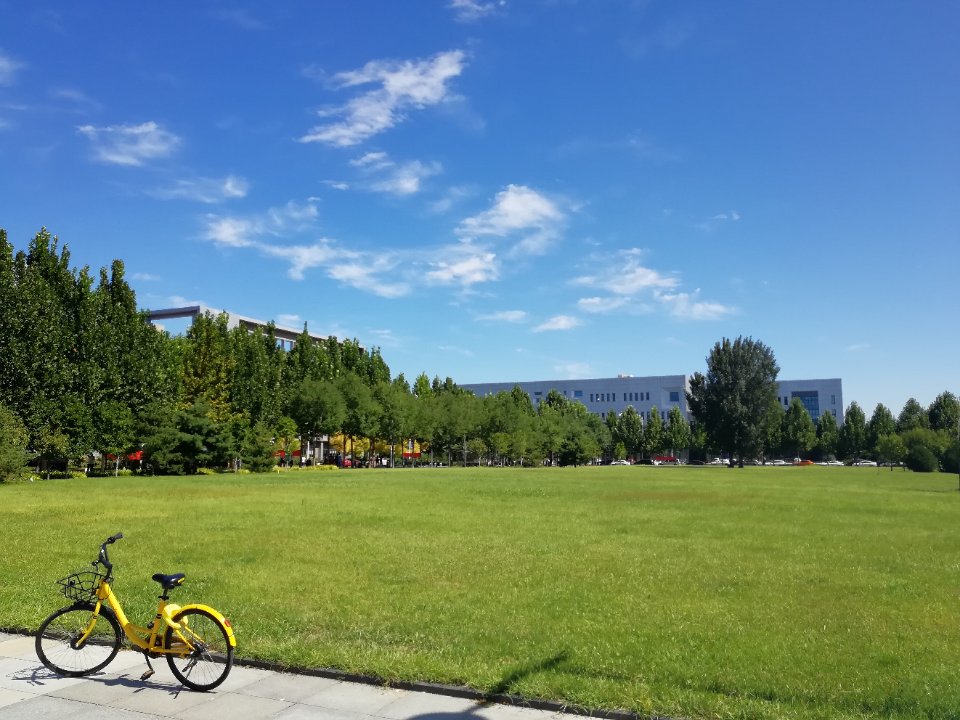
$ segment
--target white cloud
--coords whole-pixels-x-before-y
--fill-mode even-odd
[[[389,159],[388,154],[382,151],[370,152],[360,157],[349,161],[349,164],[356,167],[368,167],[378,168],[389,167],[395,164]]]
[[[343,120],[316,126],[300,139],[301,142],[317,142],[340,147],[352,146],[389,129],[405,119],[404,110],[420,109],[440,103],[449,98],[448,82],[461,74],[465,64],[465,55],[461,50],[442,52],[429,59],[413,61],[371,61],[358,70],[343,72],[333,76],[333,82],[341,88],[347,88],[373,84],[379,86],[356,97],[340,108],[319,113],[321,117],[341,116]]]
[[[581,323],[577,318],[566,315],[557,315],[534,328],[534,332],[538,332],[562,330],[568,330],[579,326]]]
[[[180,138],[171,132],[164,130],[155,122],[150,121],[137,125],[122,125],[97,128],[91,125],[80,126],[76,130],[91,141],[96,158],[102,162],[127,166],[142,166],[146,161],[169,157],[180,143]]]
[[[495,253],[484,248],[479,248],[468,242],[464,242],[441,249],[438,254],[451,256],[449,260],[445,259],[430,263],[434,269],[427,272],[425,276],[428,283],[441,284],[460,284],[468,287],[474,284],[496,280],[499,276],[499,269]]]
[[[148,273],[140,272],[136,272],[131,275],[131,279],[139,281],[152,282],[162,280],[159,276]]]
[[[278,314],[276,320],[279,325],[290,327],[296,326],[302,324],[302,318],[296,314]]]
[[[439,163],[431,163],[425,164],[419,161],[412,161],[399,166],[396,166],[386,178],[373,182],[371,187],[374,191],[383,192],[399,195],[407,195],[417,193],[421,188],[421,181],[429,177],[439,174],[441,170]]]
[[[2,52],[0,52],[0,86],[7,86],[12,85],[15,81],[15,77],[18,71],[26,65],[15,60]]]
[[[731,222],[738,222],[741,218],[740,213],[732,209],[731,211],[718,213],[706,220],[697,224],[696,227],[702,231],[711,232],[723,224]]]
[[[497,195],[491,208],[462,221],[456,231],[459,237],[470,239],[484,236],[511,237],[516,240],[510,254],[542,254],[559,233],[566,216],[555,203],[529,187],[511,184]]]
[[[676,277],[666,275],[640,264],[641,250],[633,249],[623,252],[624,259],[615,261],[617,264],[615,272],[605,272],[599,275],[582,276],[574,280],[575,284],[604,289],[619,296],[633,296],[646,290],[675,288],[680,282]],[[606,269],[610,261],[605,259],[602,263]]]
[[[692,293],[681,292],[675,293],[655,293],[655,298],[668,307],[671,315],[678,318],[688,320],[712,320],[721,318],[736,312],[736,308],[718,303],[698,300],[699,290]]]
[[[489,1],[485,2],[478,0],[451,0],[448,5],[449,8],[454,10],[456,14],[456,19],[461,22],[474,22],[495,13],[498,10],[506,7],[506,0]]]
[[[329,277],[356,288],[387,298],[395,298],[407,295],[410,291],[409,285],[404,282],[392,282],[388,280],[395,267],[395,261],[389,257],[381,255],[365,255],[352,262],[345,262],[337,261],[328,268],[327,273]]]
[[[209,204],[219,203],[225,200],[243,198],[248,194],[249,184],[247,180],[241,177],[230,175],[224,178],[207,178],[203,177],[177,180],[172,186],[151,191],[147,194],[159,199],[184,199]]]
[[[325,180],[321,182],[327,186],[337,190],[344,191],[349,190],[351,186],[349,183],[342,181]]]
[[[577,305],[580,310],[588,313],[597,314],[603,314],[611,312],[621,308],[628,304],[629,300],[624,297],[590,297],[578,299]]]
[[[849,345],[844,348],[849,352],[859,352],[867,350],[871,347],[869,343],[860,342]]]
[[[306,270],[316,267],[323,267],[344,256],[343,252],[334,248],[331,241],[327,239],[323,239],[310,245],[299,245],[285,246],[262,243],[255,243],[256,247],[266,254],[286,260],[290,265],[288,275],[294,280],[304,280]]]
[[[587,363],[579,362],[571,362],[554,365],[553,369],[556,375],[563,379],[580,379],[590,377],[593,373],[591,366]]]
[[[459,354],[468,357],[473,357],[475,353],[471,350],[451,345],[439,345],[438,349],[445,352],[449,352]]]
[[[62,88],[49,91],[49,95],[53,100],[62,101],[73,105],[73,109],[81,114],[100,110],[102,106],[100,103],[88,97],[86,94],[79,90],[67,88]]]
[[[482,321],[499,322],[516,323],[523,322],[527,317],[527,312],[520,310],[508,310],[478,316],[477,320]]]

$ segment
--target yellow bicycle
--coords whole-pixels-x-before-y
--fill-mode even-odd
[[[101,543],[98,559],[92,562],[93,570],[80,571],[58,581],[64,594],[73,604],[56,611],[41,624],[35,642],[38,657],[45,666],[56,673],[68,676],[83,676],[100,670],[113,660],[121,647],[121,630],[134,648],[144,654],[148,668],[141,679],[149,678],[154,673],[149,657],[165,656],[171,670],[178,680],[191,689],[204,691],[216,688],[225,680],[232,666],[236,642],[230,622],[215,609],[201,604],[179,605],[168,602],[169,591],[183,584],[185,574],[153,574],[152,579],[160,584],[162,590],[154,619],[145,627],[130,623],[110,586],[113,579],[113,566],[109,559],[107,547],[123,537],[121,532]]]

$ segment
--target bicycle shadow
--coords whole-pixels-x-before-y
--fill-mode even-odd
[[[404,720],[476,720],[483,717],[481,713],[485,709],[493,706],[506,705],[523,708],[525,704],[518,698],[510,694],[511,689],[515,686],[518,681],[544,671],[552,670],[562,666],[569,660],[569,654],[567,650],[562,650],[554,656],[520,666],[505,676],[479,699],[469,710],[456,712],[432,712],[411,716]]]
[[[150,680],[142,680],[138,677],[132,677],[125,674],[113,675],[102,671],[79,678],[71,678],[54,673],[41,665],[33,668],[27,668],[13,672],[7,675],[11,680],[24,682],[33,687],[44,687],[48,684],[68,680],[81,680],[99,683],[107,687],[125,687],[136,693],[147,691],[159,691],[164,692],[173,698],[179,696],[186,688],[179,683]]]

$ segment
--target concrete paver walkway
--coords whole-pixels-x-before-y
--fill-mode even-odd
[[[562,714],[510,705],[490,704],[438,694],[404,690],[235,666],[222,686],[209,693],[193,692],[178,683],[162,659],[152,662],[157,673],[145,682],[139,679],[146,666],[142,655],[123,650],[105,670],[87,678],[65,678],[49,672],[36,657],[33,637],[0,633],[0,720],[24,720],[56,717],[80,720],[149,720],[155,718],[175,718],[179,720],[203,720],[214,718],[301,720],[561,720]]]

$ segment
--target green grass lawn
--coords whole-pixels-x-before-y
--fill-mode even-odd
[[[229,615],[237,631],[239,655],[297,666],[332,666],[393,679],[423,679],[560,700],[592,708],[620,708],[685,717],[778,718],[960,718],[960,494],[955,476],[857,468],[746,468],[601,467],[518,471],[506,469],[366,470],[184,478],[106,478],[0,485],[3,555],[0,565],[0,627],[32,628],[64,601],[53,582],[91,560],[104,537],[121,530],[127,537],[112,548],[117,590],[131,618],[145,623],[157,600],[153,572],[187,572],[187,581],[174,600],[207,602]]]

